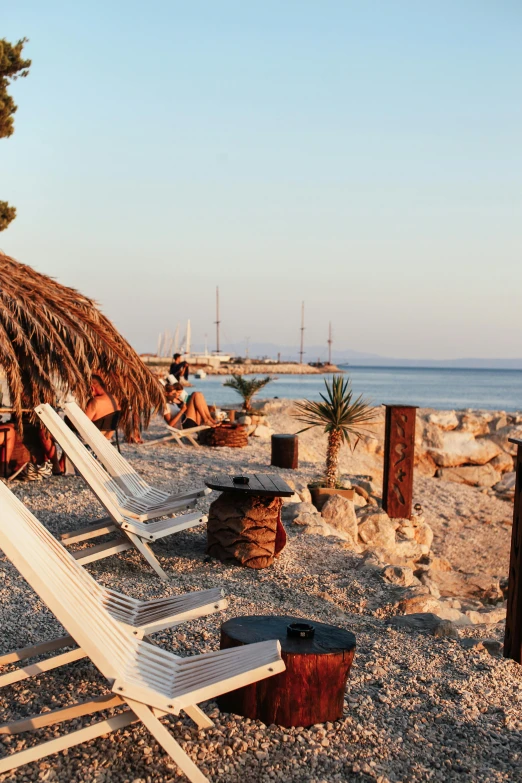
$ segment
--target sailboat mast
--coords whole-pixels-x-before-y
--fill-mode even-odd
[[[300,348],[300,364],[304,363],[303,362],[304,348],[304,329],[305,331],[304,322],[304,302],[303,300],[301,311],[301,326],[300,333],[301,331]]]
[[[332,328],[331,321],[329,324],[329,334],[327,342],[328,344],[328,364],[331,365],[332,363]]]
[[[219,354],[220,352],[220,324],[219,299],[219,287],[216,287],[216,319],[215,323],[216,327],[216,353]]]

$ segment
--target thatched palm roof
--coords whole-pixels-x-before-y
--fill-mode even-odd
[[[147,426],[152,411],[157,410],[163,401],[162,387],[139,357],[92,300],[0,252],[0,366],[5,372],[16,419],[20,423],[22,408],[33,408],[41,402],[57,403],[57,390],[72,393],[83,407],[90,398],[90,375],[97,372],[106,380],[108,389],[118,397],[122,411],[122,425],[128,435],[141,426]]]

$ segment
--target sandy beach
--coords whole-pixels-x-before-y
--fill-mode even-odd
[[[444,622],[427,633],[395,626],[393,618],[401,615],[401,601],[415,589],[427,600],[435,600],[423,585],[405,588],[382,577],[385,566],[378,549],[354,552],[350,544],[339,537],[307,535],[291,521],[296,502],[286,504],[283,515],[289,544],[271,568],[257,572],[205,558],[205,529],[200,527],[163,540],[153,547],[172,582],[164,586],[138,557],[130,552],[87,566],[100,583],[143,598],[222,585],[230,602],[226,611],[156,635],[157,643],[184,656],[218,649],[220,622],[244,614],[286,614],[331,623],[350,630],[357,636],[357,650],[346,693],[343,719],[311,728],[283,729],[219,712],[214,702],[203,706],[215,721],[215,728],[199,733],[185,716],[169,720],[175,736],[212,782],[291,781],[296,783],[444,781],[512,781],[518,778],[522,731],[521,667],[497,654],[503,637],[502,596],[493,607],[485,601],[481,607],[488,622],[461,625]],[[422,505],[425,519],[434,532],[430,559],[448,558],[455,574],[475,572],[497,579],[507,573],[511,504],[496,493],[417,474],[414,500]],[[113,781],[117,783],[172,783],[180,774],[143,727],[131,727],[1,777],[1,781]],[[170,444],[146,448],[124,445],[124,454],[149,482],[172,491],[193,487],[215,472],[270,472],[270,441],[253,436],[245,449],[178,448]],[[55,535],[101,516],[101,509],[79,477],[58,477],[16,486],[14,491]],[[43,705],[62,706],[75,697],[102,693],[105,686],[89,664],[80,661],[45,678],[45,694],[40,693],[38,679],[2,690],[0,702],[5,721],[37,712]],[[19,647],[60,633],[59,625],[3,557],[0,581],[3,649]],[[276,471],[300,487],[320,470],[325,437],[314,430],[300,436],[301,463],[298,471]],[[343,453],[341,470],[350,475],[371,474],[378,490],[382,459],[377,446]],[[286,405],[269,404],[269,422],[274,431],[287,432],[298,429]],[[55,735],[50,729],[21,737],[2,737],[0,744],[6,753]],[[455,600],[465,612],[466,598],[441,597],[437,604],[447,610]],[[162,423],[156,419],[147,437],[162,434]],[[467,598],[470,607],[480,607],[478,598]],[[205,510],[215,494],[200,502]]]

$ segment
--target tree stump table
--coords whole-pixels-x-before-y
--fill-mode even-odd
[[[298,469],[298,434],[275,434],[271,436],[271,465],[286,469]]]
[[[221,649],[278,638],[281,644],[282,657],[286,665],[286,671],[266,679],[223,695],[218,699],[219,709],[271,724],[306,727],[318,723],[337,720],[342,717],[346,683],[355,652],[356,640],[352,633],[330,625],[308,621],[288,616],[250,616],[231,619],[221,626]],[[307,632],[306,627],[314,629],[313,636],[299,635]],[[295,635],[289,635],[289,629],[296,625]]]
[[[220,475],[205,483],[207,487],[223,492],[210,506],[207,524],[207,554],[224,562],[232,561],[248,567],[258,569],[270,566],[275,558],[282,550],[286,543],[286,533],[281,521],[282,497],[291,497],[294,491],[281,479],[276,475],[255,474],[257,475],[231,477]]]

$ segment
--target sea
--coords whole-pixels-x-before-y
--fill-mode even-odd
[[[522,370],[435,368],[365,367],[351,366],[341,366],[356,395],[361,394],[375,404],[403,404],[440,409],[485,409],[511,411],[522,411]],[[303,399],[318,400],[330,375],[283,375],[277,376],[259,393],[258,399]],[[209,404],[220,406],[236,404],[241,400],[234,391],[223,386],[226,376],[209,376],[201,380],[191,377],[190,381],[196,389],[203,392]]]

